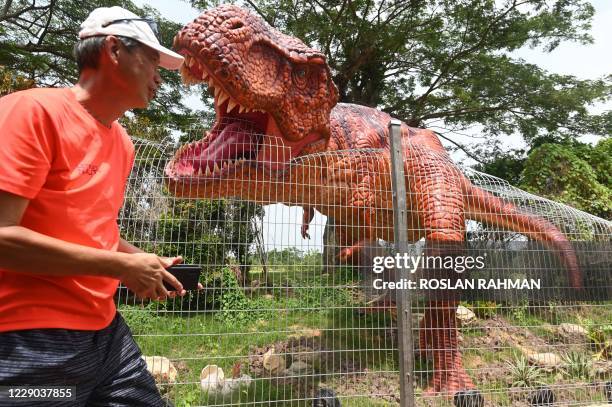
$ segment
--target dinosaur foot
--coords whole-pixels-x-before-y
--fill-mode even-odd
[[[453,397],[459,394],[458,398],[463,398],[467,397],[470,399],[479,397],[473,395],[475,394],[479,395],[482,398],[476,387],[461,365],[460,365],[450,369],[434,368],[434,375],[429,385],[424,392],[424,396],[436,396],[443,395],[449,398]],[[438,355],[434,351],[434,359]],[[460,404],[463,405],[472,405],[470,404]]]

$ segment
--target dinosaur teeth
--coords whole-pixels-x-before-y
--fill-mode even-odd
[[[237,104],[230,98],[228,102],[227,109],[227,113],[229,113],[235,108]]]
[[[225,102],[225,101],[229,99],[229,95],[228,95],[224,92],[220,90],[220,94],[218,104],[219,106]]]
[[[214,165],[213,172],[216,173],[220,171],[220,169],[217,163],[215,161]]]

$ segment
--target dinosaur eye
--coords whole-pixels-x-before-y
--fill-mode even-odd
[[[308,76],[307,67],[303,66],[296,66],[293,71],[293,80],[296,86],[301,89],[305,87],[307,84],[307,78]]]

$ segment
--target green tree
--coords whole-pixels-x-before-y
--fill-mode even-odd
[[[13,71],[2,66],[0,66],[0,97],[4,96],[10,93],[30,88],[35,86],[34,81],[23,77],[14,73]]]
[[[511,52],[526,46],[537,47],[549,52],[566,40],[586,44],[592,41],[588,33],[594,10],[591,4],[584,0],[435,0],[325,0],[307,1],[247,0],[240,3],[258,13],[276,28],[296,36],[325,53],[340,91],[341,101],[357,103],[381,108],[413,126],[424,127],[442,126],[448,129],[461,130],[476,124],[482,125],[485,136],[520,134],[528,140],[547,134],[557,138],[572,137],[586,133],[606,135],[612,131],[612,115],[607,113],[599,115],[588,113],[587,106],[592,102],[610,100],[612,76],[584,81],[569,75],[552,74],[512,56]],[[191,0],[196,7],[206,8],[216,4],[214,0]]]
[[[150,16],[157,20],[161,33],[163,45],[170,47],[174,35],[181,26],[160,16],[156,10],[150,7],[138,8],[130,0],[41,0],[5,0],[0,7],[0,64],[19,75],[36,82],[38,86],[68,86],[76,82],[78,73],[72,52],[78,33],[80,24],[94,8],[98,7],[119,5],[139,15]],[[180,76],[176,71],[160,70],[164,83],[147,110],[135,110],[134,115],[148,118],[153,125],[162,125],[177,129],[183,128],[199,118],[197,114],[182,102],[182,94],[189,92],[181,83]]]
[[[529,191],[572,206],[598,216],[608,219],[612,218],[612,184],[611,180],[612,158],[612,139],[601,140],[595,147],[586,144],[568,145],[546,143],[534,149],[526,160],[521,176],[521,187]]]
[[[476,166],[478,170],[502,178],[514,185],[534,193],[572,206],[608,220],[612,217],[612,138],[603,138],[595,146],[570,140],[556,142],[550,138],[542,138],[535,141],[529,151],[517,150],[503,152],[495,150],[485,162]]]

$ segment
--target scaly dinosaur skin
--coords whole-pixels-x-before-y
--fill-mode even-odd
[[[167,184],[172,194],[183,197],[214,198],[234,196],[264,204],[281,202],[306,207],[305,223],[311,219],[312,208],[334,218],[344,256],[350,256],[363,242],[378,239],[393,241],[393,214],[388,127],[391,117],[386,113],[363,106],[337,103],[338,95],[323,54],[304,45],[300,40],[285,35],[270,27],[259,18],[236,6],[224,5],[205,12],[181,30],[174,39],[174,47],[187,58],[181,72],[186,83],[208,82],[210,91],[215,95],[216,123],[203,139],[181,147],[166,168]],[[581,280],[575,256],[566,237],[551,223],[522,213],[515,207],[473,186],[451,161],[434,132],[401,124],[404,149],[408,213],[408,235],[412,242],[424,237],[431,248],[436,243],[463,242],[465,238],[465,220],[471,219],[522,233],[534,239],[548,242],[560,251],[573,285],[580,288]],[[433,352],[435,372],[426,393],[452,395],[459,391],[476,388],[463,368],[458,346],[455,313],[457,300],[431,302],[421,323],[420,348]],[[357,149],[378,149],[368,153]],[[307,234],[307,222],[301,233]]]

